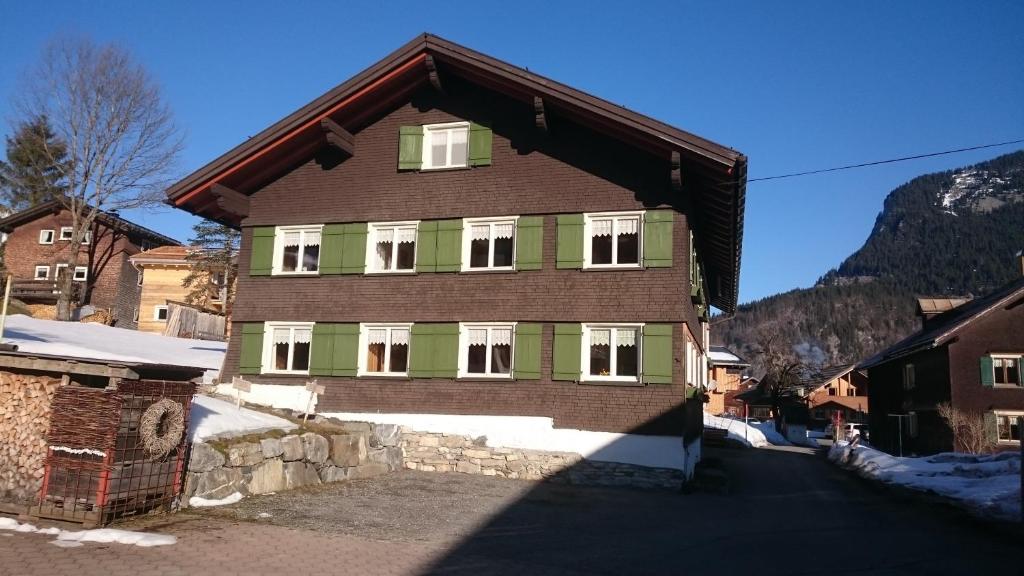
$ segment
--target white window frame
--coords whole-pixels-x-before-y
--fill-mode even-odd
[[[73,273],[72,281],[82,282],[86,282],[88,279],[88,268],[85,266],[75,266]],[[81,278],[79,276],[81,272]]]
[[[422,149],[421,170],[436,170],[460,168],[469,168],[470,122],[461,121],[455,122],[423,125],[423,142]],[[447,140],[446,161],[445,165],[439,166],[432,165],[432,159],[431,132],[445,131],[449,132],[449,137]],[[450,134],[456,130],[464,128],[466,132],[466,157],[462,164],[454,164],[452,160],[452,141]]]
[[[360,323],[357,376],[372,377],[408,377],[408,372],[412,357],[412,323]],[[409,335],[408,354],[405,372],[393,372],[389,371],[373,372],[369,371],[367,365],[368,341],[368,334],[370,329],[387,329],[387,340],[385,347],[384,368],[390,367],[391,344],[392,340],[391,331],[395,329],[407,329]]]
[[[87,230],[83,235],[82,244],[86,245],[90,244],[91,240],[92,232],[91,230]]]
[[[56,235],[55,230],[51,229],[42,229],[39,233],[39,239],[38,244],[49,245],[53,245]],[[48,235],[48,240],[44,238]]]
[[[996,425],[997,439],[997,444],[1004,445],[1020,445],[1020,440],[1005,440],[999,439],[999,427],[998,418],[1001,416],[1009,417],[1015,419],[1020,416],[1024,416],[1024,411],[1006,410],[995,410],[994,413],[997,419]],[[1024,430],[1019,432],[1024,434]]]
[[[50,280],[50,266],[35,266],[34,270],[33,279],[36,280]],[[39,273],[42,270],[45,270],[45,276],[40,278]]]
[[[279,226],[275,228],[275,234],[272,275],[300,275],[312,276],[319,275],[321,254],[318,252],[317,270],[313,271],[301,270],[305,246],[305,234],[314,231],[320,234],[320,249],[323,249],[323,224],[315,225],[301,225]],[[282,264],[284,245],[284,237],[287,232],[300,232],[299,248],[297,259],[297,269],[293,271],[282,271]]]
[[[645,211],[623,211],[619,212],[584,213],[584,261],[583,268],[610,269],[636,269],[642,267],[643,259],[643,235]],[[618,264],[618,246],[616,240],[617,219],[637,217],[638,254],[637,263]],[[612,264],[592,264],[592,225],[594,220],[612,218],[616,221],[613,225],[612,248]]]
[[[69,241],[72,239],[73,231],[73,227],[69,226],[61,226],[59,233],[58,240],[63,241]],[[65,230],[67,232],[67,236],[65,239]]]
[[[1005,354],[991,354],[990,356],[993,361],[993,386],[996,387],[1010,389],[1024,389],[1024,382],[1020,382],[1017,384],[1001,383],[996,380],[996,373],[995,360],[1011,359],[1018,362],[1018,375],[1022,374],[1020,365],[1021,358],[1024,358],[1024,354],[1020,355],[1003,353]]]
[[[153,311],[153,321],[160,322],[167,322],[169,317],[169,311],[167,305],[155,305]],[[160,312],[163,311],[167,313],[167,318],[160,318]]]
[[[144,272],[145,268],[140,268],[138,269],[137,280],[137,286],[141,286],[143,285],[144,277]]]
[[[462,264],[461,271],[466,272],[499,271],[508,271],[515,270],[516,248],[516,235],[519,216],[501,217],[463,218],[462,251]],[[494,226],[498,224],[508,224],[511,223],[513,228],[512,244],[513,248],[511,265],[506,266],[494,266],[494,241],[493,234]],[[490,236],[488,254],[488,267],[470,267],[470,261],[472,240],[471,227],[475,225],[483,225],[488,224],[490,228]]]
[[[69,267],[69,265],[65,263],[57,263],[54,267],[54,280],[57,280],[59,277],[61,269],[65,269]]]
[[[468,322],[459,324],[459,359],[458,378],[509,380],[513,379],[515,359],[515,331],[517,322]],[[492,329],[510,329],[510,365],[508,374],[490,373],[492,354]],[[486,349],[485,364],[486,373],[468,373],[468,354],[469,350],[468,337],[468,329],[488,329]]]
[[[137,307],[133,309],[133,322],[138,322],[139,320],[140,312],[138,307]]]
[[[378,222],[368,223],[365,263],[365,274],[405,274],[416,273],[417,256],[419,239],[418,232],[420,221]],[[376,268],[376,235],[379,230],[390,228],[411,228],[415,231],[414,254],[413,267],[409,269],[401,269],[381,270]],[[397,266],[398,241],[392,241],[392,265]]]
[[[298,370],[286,369],[282,370],[274,369],[274,352],[273,331],[278,328],[287,328],[291,330],[289,337],[289,350],[288,367],[293,365],[295,348],[294,335],[295,329],[310,329],[310,362],[312,354],[312,331],[315,323],[309,322],[264,322],[264,341],[261,372],[265,374],[293,374],[308,375],[308,370]]]
[[[640,382],[642,376],[643,356],[643,323],[584,323],[582,327],[581,366],[581,382],[601,382],[634,383]],[[616,359],[615,348],[617,344],[617,333],[614,329],[620,328],[637,330],[637,376],[621,376],[615,375],[603,376],[590,374],[590,353],[591,331],[595,329],[613,329],[610,338],[611,349],[609,360],[609,370],[616,373]]]

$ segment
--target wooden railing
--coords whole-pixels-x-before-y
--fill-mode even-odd
[[[50,280],[39,280],[13,279],[11,289],[11,297],[20,300],[28,302],[56,302],[60,293],[57,282]],[[80,299],[82,284],[78,282],[73,282],[72,285],[71,301],[76,302]]]

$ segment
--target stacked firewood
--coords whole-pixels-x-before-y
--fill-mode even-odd
[[[42,376],[23,375],[0,372],[0,500],[19,502],[29,501],[37,497],[41,486],[47,449],[46,435],[49,428],[52,398],[61,383],[60,379]]]

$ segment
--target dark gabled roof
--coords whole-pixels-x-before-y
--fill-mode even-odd
[[[841,377],[851,372],[856,368],[856,364],[849,364],[824,368],[814,374],[805,382],[800,384],[799,387],[806,387],[808,393],[812,392],[817,389],[827,384],[833,380]]]
[[[181,245],[178,241],[147,228],[122,218],[116,213],[100,211],[97,215],[97,220],[109,227],[126,231],[134,235],[149,239],[164,245]],[[15,228],[51,213],[58,213],[64,209],[61,202],[55,199],[0,219],[0,230],[8,233]]]
[[[866,369],[923,350],[927,350],[946,343],[960,331],[975,320],[1009,304],[1019,298],[1024,298],[1024,276],[993,292],[986,296],[972,300],[932,318],[925,329],[919,331],[861,363],[857,368]]]
[[[737,299],[745,196],[747,158],[737,151],[581,91],[430,34],[422,34],[388,56],[204,166],[166,190],[171,205],[237,227],[242,220],[220,206],[210,192],[215,183],[248,195],[296,164],[309,158],[323,140],[321,120],[329,119],[353,133],[363,126],[373,114],[386,108],[429,79],[428,63],[444,74],[453,74],[533,105],[534,98],[542,98],[546,111],[572,119],[666,159],[666,179],[673,153],[679,153],[683,174],[684,188],[699,214],[697,242],[707,271],[711,304],[726,312],[734,311]]]

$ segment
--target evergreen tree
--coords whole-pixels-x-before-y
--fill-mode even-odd
[[[64,169],[66,164],[66,147],[54,132],[45,116],[40,116],[18,125],[13,135],[6,138],[6,150],[7,162],[0,161],[0,192],[5,208],[15,212],[46,202],[63,192]]]
[[[207,220],[203,220],[193,226],[193,236],[191,240],[193,248],[185,258],[191,263],[191,269],[181,285],[190,290],[185,299],[190,304],[208,307],[217,296],[222,297],[225,315],[229,317],[234,297],[235,280],[237,269],[237,254],[240,241],[240,232],[227,226]]]

